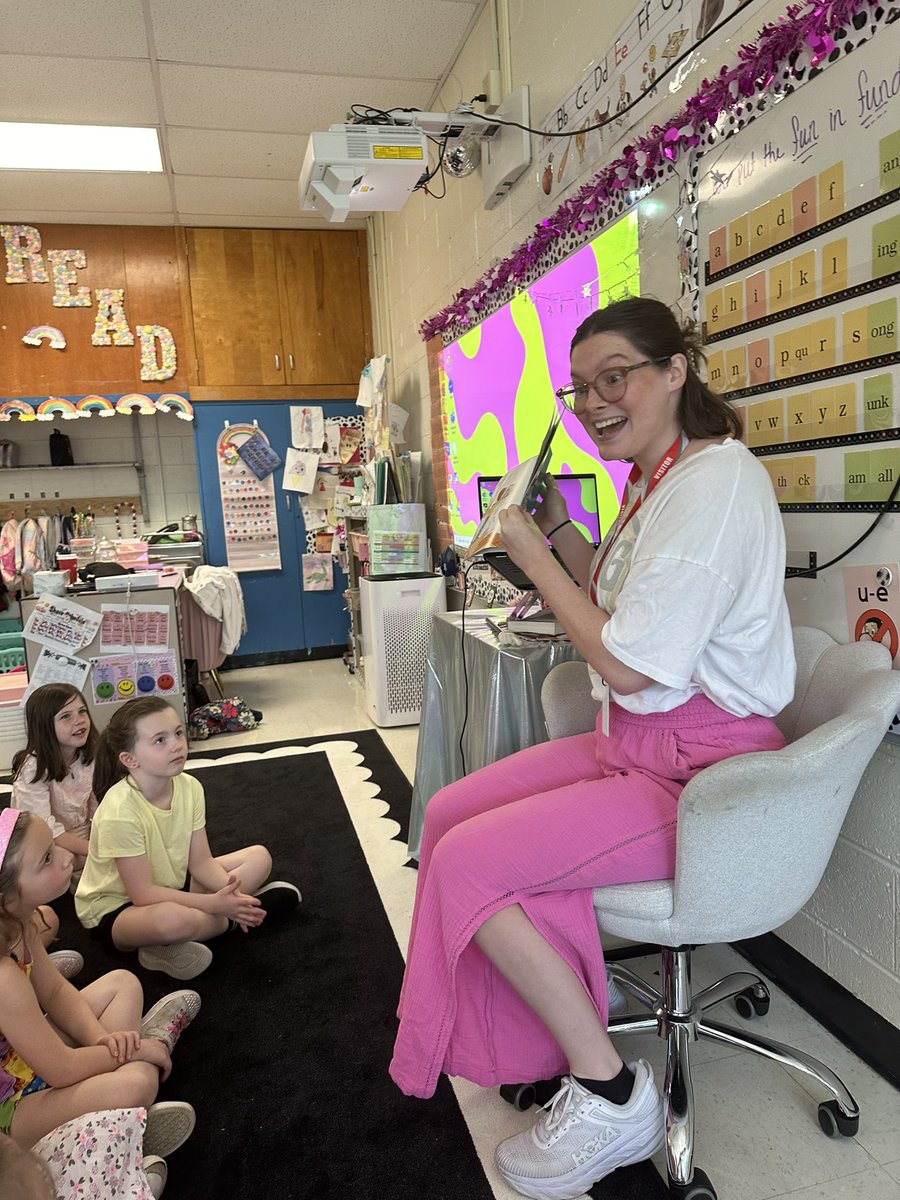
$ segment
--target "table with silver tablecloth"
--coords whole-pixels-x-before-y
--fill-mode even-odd
[[[409,854],[418,857],[426,804],[439,789],[462,776],[461,732],[466,774],[519,750],[549,740],[540,699],[541,686],[548,672],[559,663],[582,657],[569,641],[533,640],[519,646],[501,646],[485,618],[500,622],[508,615],[507,610],[473,610],[436,615],[427,652],[410,826]]]

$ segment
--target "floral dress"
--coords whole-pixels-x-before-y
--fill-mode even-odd
[[[143,1164],[143,1140],[147,1114],[145,1108],[137,1107],[89,1113],[69,1121],[53,1130],[34,1145],[33,1150],[45,1161],[53,1176],[58,1200],[154,1200]]]

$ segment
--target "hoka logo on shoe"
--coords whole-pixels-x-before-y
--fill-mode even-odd
[[[606,1126],[596,1136],[589,1141],[577,1152],[573,1154],[573,1165],[579,1166],[594,1156],[599,1150],[617,1140],[620,1135],[620,1131],[612,1127]]]

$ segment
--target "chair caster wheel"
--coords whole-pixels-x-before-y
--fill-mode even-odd
[[[669,1178],[669,1195],[675,1200],[717,1200],[717,1195],[706,1174],[700,1168],[695,1168],[692,1181],[688,1184],[678,1184]]]
[[[858,1131],[859,1125],[859,1115],[848,1117],[841,1110],[836,1100],[832,1099],[821,1103],[818,1107],[818,1122],[823,1132],[829,1137],[841,1136],[846,1137],[854,1137]]]
[[[535,1103],[536,1093],[536,1088],[534,1084],[505,1084],[500,1086],[499,1091],[501,1097],[519,1111],[527,1111]]]
[[[770,1005],[770,996],[768,990],[764,984],[758,984],[739,993],[734,997],[735,1008],[739,1016],[748,1020],[759,1016],[763,1016],[768,1012]]]

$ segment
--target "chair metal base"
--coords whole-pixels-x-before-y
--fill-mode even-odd
[[[749,972],[735,972],[692,995],[690,975],[691,947],[662,948],[662,993],[656,990],[618,961],[606,964],[617,985],[652,1012],[646,1015],[611,1017],[608,1028],[611,1035],[656,1031],[667,1043],[666,1069],[663,1090],[666,1125],[666,1152],[669,1181],[676,1193],[693,1181],[694,1100],[690,1060],[690,1044],[703,1036],[761,1055],[816,1078],[835,1100],[837,1121],[851,1123],[858,1119],[859,1109],[853,1097],[838,1076],[819,1060],[782,1043],[704,1019],[704,1013],[715,1005],[758,986],[765,990],[762,978]]]

